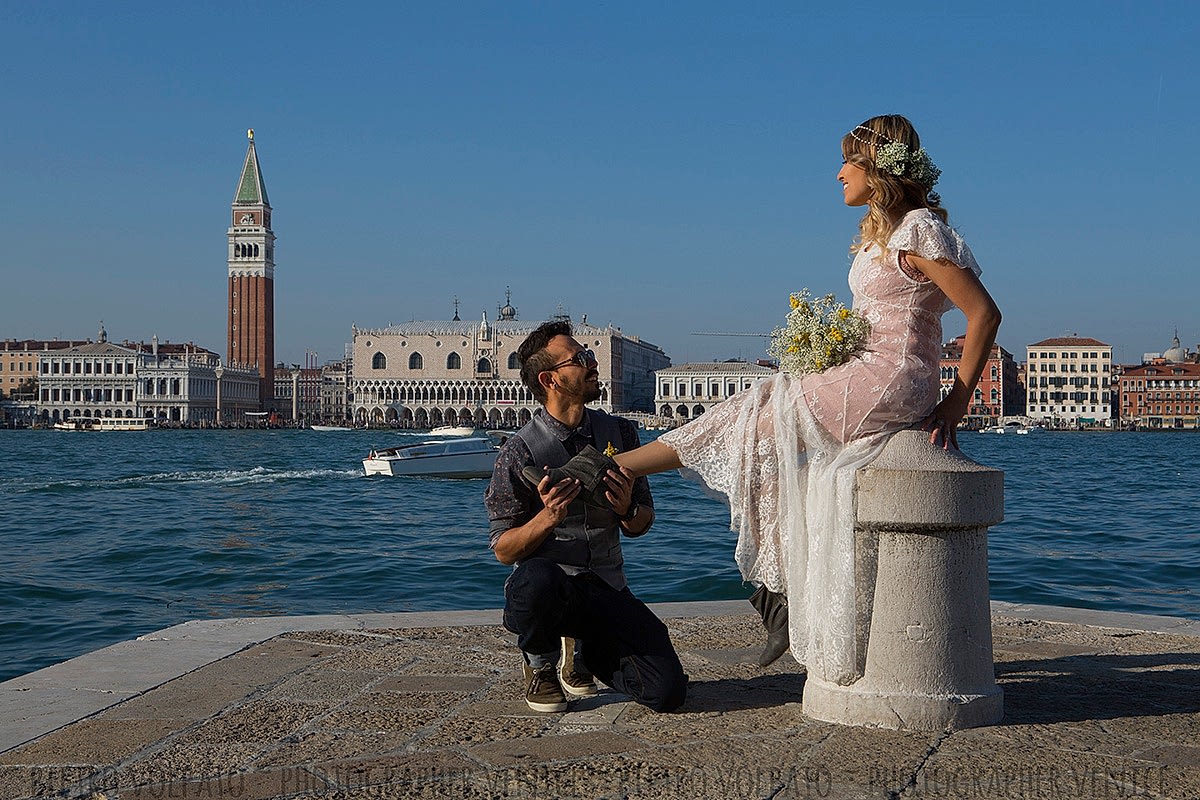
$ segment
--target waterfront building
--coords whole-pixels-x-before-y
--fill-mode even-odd
[[[314,367],[300,367],[294,364],[290,369],[281,363],[274,369],[274,408],[281,417],[295,421],[312,422],[322,418],[322,369]]]
[[[1002,417],[1019,416],[1025,412],[1024,396],[1018,382],[1019,368],[1011,353],[995,342],[973,393],[964,422],[969,427],[980,427],[996,424]],[[952,390],[958,375],[966,336],[961,335],[943,345],[940,362],[940,398],[944,399]]]
[[[140,415],[164,423],[196,424],[217,422],[218,416],[218,381],[221,398],[221,421],[226,422],[245,422],[244,413],[258,409],[258,372],[251,367],[228,367],[218,370],[221,365],[218,354],[191,343],[181,344],[159,343],[154,336],[149,346],[139,342],[131,346],[141,355],[136,364],[138,383],[136,398]]]
[[[1176,334],[1171,346],[1160,355],[1152,354],[1147,364],[1122,367],[1115,383],[1118,388],[1118,417],[1124,426],[1158,429],[1169,428],[1197,428],[1200,415],[1200,363],[1196,363],[1196,354],[1186,352]]]
[[[29,425],[35,420],[37,412],[39,367],[42,354],[86,344],[88,340],[74,340],[6,339],[0,343],[0,424]]]
[[[1072,335],[1048,339],[1027,346],[1027,416],[1055,427],[1076,427],[1086,425],[1111,426],[1113,416],[1112,395],[1112,346],[1095,339]]]
[[[39,415],[44,419],[55,421],[83,418],[141,417],[135,397],[138,388],[136,370],[139,354],[137,350],[109,342],[102,325],[96,341],[42,354],[39,360]]]
[[[255,148],[254,133],[251,129],[248,133],[249,144],[231,208],[231,225],[227,231],[228,301],[226,367],[236,369],[253,366],[260,375],[259,408],[268,408],[274,398],[274,249],[275,237],[271,224],[271,208]]]
[[[1024,414],[1026,407],[1026,399],[1028,396],[1027,385],[1028,387],[1027,376],[1027,362],[1017,362],[1016,378],[1017,390],[1021,399],[1021,413]]]
[[[351,399],[348,395],[349,365],[348,361],[336,361],[326,363],[320,368],[321,374],[320,401],[320,420],[341,422],[348,419],[348,411]]]
[[[155,336],[150,344],[125,342],[119,345],[108,341],[106,332],[102,326],[96,341],[41,353],[38,366],[38,415],[47,421],[106,418],[149,418],[160,422],[197,423],[216,420],[218,383],[222,383],[224,419],[238,419],[243,412],[258,408],[257,371],[245,369],[220,370],[218,355],[194,344],[160,344]]]
[[[732,360],[719,362],[690,362],[657,370],[655,404],[659,416],[682,422],[698,417],[729,397],[750,387],[755,381],[774,374],[777,370],[763,362],[754,363]]]
[[[411,322],[374,329],[352,327],[353,373],[350,383],[356,424],[395,424],[420,428],[457,424],[513,428],[525,424],[539,405],[520,379],[517,347],[542,322],[520,322],[510,296],[492,323],[485,312],[477,322],[459,320],[457,312],[452,320]],[[653,372],[671,363],[659,347],[611,326],[600,327],[588,323],[585,316],[573,325],[576,339],[596,354],[600,376],[601,398],[595,405],[607,411],[648,410],[653,407]]]
[[[0,397],[32,393],[36,387],[40,358],[45,353],[86,344],[88,340],[76,340],[6,339],[0,343]]]

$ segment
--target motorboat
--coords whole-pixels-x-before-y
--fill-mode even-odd
[[[1011,434],[1027,435],[1038,426],[1029,426],[1016,422],[1011,421],[1001,425],[992,426],[980,429],[979,433]]]
[[[499,450],[491,438],[483,437],[432,439],[418,443],[372,450],[362,463],[366,475],[409,476],[478,477],[490,476]]]
[[[467,437],[476,435],[477,431],[473,426],[453,425],[446,425],[433,428],[430,435],[436,437]]]
[[[84,431],[92,429],[90,421],[86,422],[82,420],[78,420],[71,419],[53,423],[53,429],[61,431]]]
[[[355,430],[354,428],[345,426],[327,425],[311,425],[310,428],[315,431],[327,432],[332,431],[351,431]]]

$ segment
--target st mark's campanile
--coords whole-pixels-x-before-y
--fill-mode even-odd
[[[228,273],[229,279],[227,363],[255,367],[259,374],[259,398],[261,409],[269,408],[274,396],[273,376],[274,360],[274,300],[273,289],[275,237],[271,228],[271,208],[256,153],[253,130],[248,130],[249,144],[240,178],[232,204],[231,225],[228,231]]]

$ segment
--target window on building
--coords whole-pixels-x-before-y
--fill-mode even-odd
[[[381,352],[376,352],[372,358],[372,369],[381,370],[386,368],[386,356]]]
[[[520,370],[520,361],[517,352],[513,351],[508,358],[508,369],[513,370]]]
[[[661,389],[661,393],[663,397],[670,397],[670,383],[663,382]]]
[[[491,374],[491,363],[489,359],[485,358],[481,358],[477,361],[476,372],[480,374]]]
[[[450,370],[456,370],[461,369],[462,363],[460,355],[456,352],[452,352],[447,355],[446,368]]]

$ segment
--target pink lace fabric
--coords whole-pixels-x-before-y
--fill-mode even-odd
[[[677,452],[687,473],[729,499],[732,528],[740,533],[734,556],[744,579],[788,595],[792,654],[815,676],[838,683],[850,683],[859,676],[855,629],[854,540],[854,473],[876,456],[893,432],[910,427],[927,416],[938,402],[941,317],[952,305],[934,282],[905,274],[907,252],[981,272],[963,239],[927,209],[907,213],[890,239],[886,258],[873,246],[857,253],[848,275],[855,307],[873,326],[863,352],[847,363],[818,374],[796,377],[781,373],[765,379],[688,424],[659,438]]]

